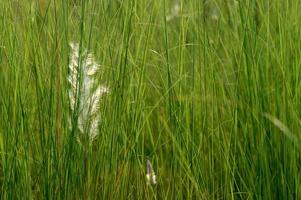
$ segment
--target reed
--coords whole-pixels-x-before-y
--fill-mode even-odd
[[[283,1],[249,0],[242,1],[202,0],[170,0],[158,1],[134,0],[112,1],[108,0],[50,1],[11,0],[0,2],[0,199],[264,199],[300,199],[300,120],[301,76],[300,63],[301,24],[299,12],[301,4],[297,0]]]

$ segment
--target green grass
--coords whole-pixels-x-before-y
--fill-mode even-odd
[[[208,0],[182,0],[180,6],[180,16],[167,21],[166,16],[172,12],[174,1],[106,0],[99,1],[85,0],[70,1],[2,0],[0,7],[0,199],[7,199],[300,199],[301,191],[300,153],[301,103],[301,17],[299,13],[301,4],[298,0],[281,1],[252,0],[238,1]],[[67,79],[70,41],[80,42],[82,49],[89,49],[101,65],[99,83],[110,87],[111,92],[102,99],[100,111],[102,117],[99,136],[91,143],[78,144],[76,137],[77,132],[69,129],[68,120],[70,116]],[[150,160],[157,175],[158,185],[148,185],[146,178],[146,160]],[[211,13],[218,13],[216,20]]]

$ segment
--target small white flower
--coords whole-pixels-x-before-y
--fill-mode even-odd
[[[150,161],[148,159],[147,162],[147,172],[146,177],[148,181],[148,183],[152,184],[153,185],[157,184],[156,175],[153,169],[153,167]]]

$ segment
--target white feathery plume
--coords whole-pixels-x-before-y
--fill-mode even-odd
[[[81,57],[80,54],[79,43],[70,42],[70,46],[71,50],[70,57],[68,81],[70,83],[69,96],[70,104],[72,112],[78,111],[78,128],[81,133],[87,133],[92,141],[98,135],[98,126],[100,121],[99,110],[99,105],[100,101],[104,94],[110,90],[108,88],[97,84],[95,76],[100,67],[100,66],[95,60],[92,54],[85,51],[81,52]]]
[[[170,21],[175,18],[180,17],[180,4],[179,0],[175,0],[174,4],[169,15],[166,16],[166,21]]]
[[[148,181],[148,183],[153,185],[157,184],[157,180],[156,180],[157,178],[155,173],[153,169],[153,167],[150,161],[148,159],[146,164],[147,172],[146,177]]]
[[[214,7],[211,12],[211,19],[215,21],[218,21],[220,17],[220,15],[219,11],[217,7]]]

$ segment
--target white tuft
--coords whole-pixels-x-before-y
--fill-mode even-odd
[[[170,11],[169,15],[166,16],[166,21],[170,21],[174,19],[175,18],[180,17],[180,4],[179,0],[175,0],[173,7],[171,9],[171,13]]]
[[[155,173],[153,169],[153,167],[150,161],[148,159],[147,162],[147,172],[146,177],[148,181],[148,183],[153,185],[157,184],[157,178]]]
[[[211,14],[211,19],[215,21],[218,21],[220,17],[220,14],[218,8],[215,7],[212,11]]]
[[[95,77],[96,74],[99,70],[100,66],[95,60],[92,54],[85,51],[80,52],[79,44],[71,42],[70,45],[71,50],[70,57],[68,81],[70,84],[69,94],[70,106],[73,113],[78,112],[78,128],[81,133],[87,133],[92,141],[98,135],[98,127],[100,120],[99,108],[99,104],[101,99],[105,93],[109,92],[109,88],[99,85]]]

